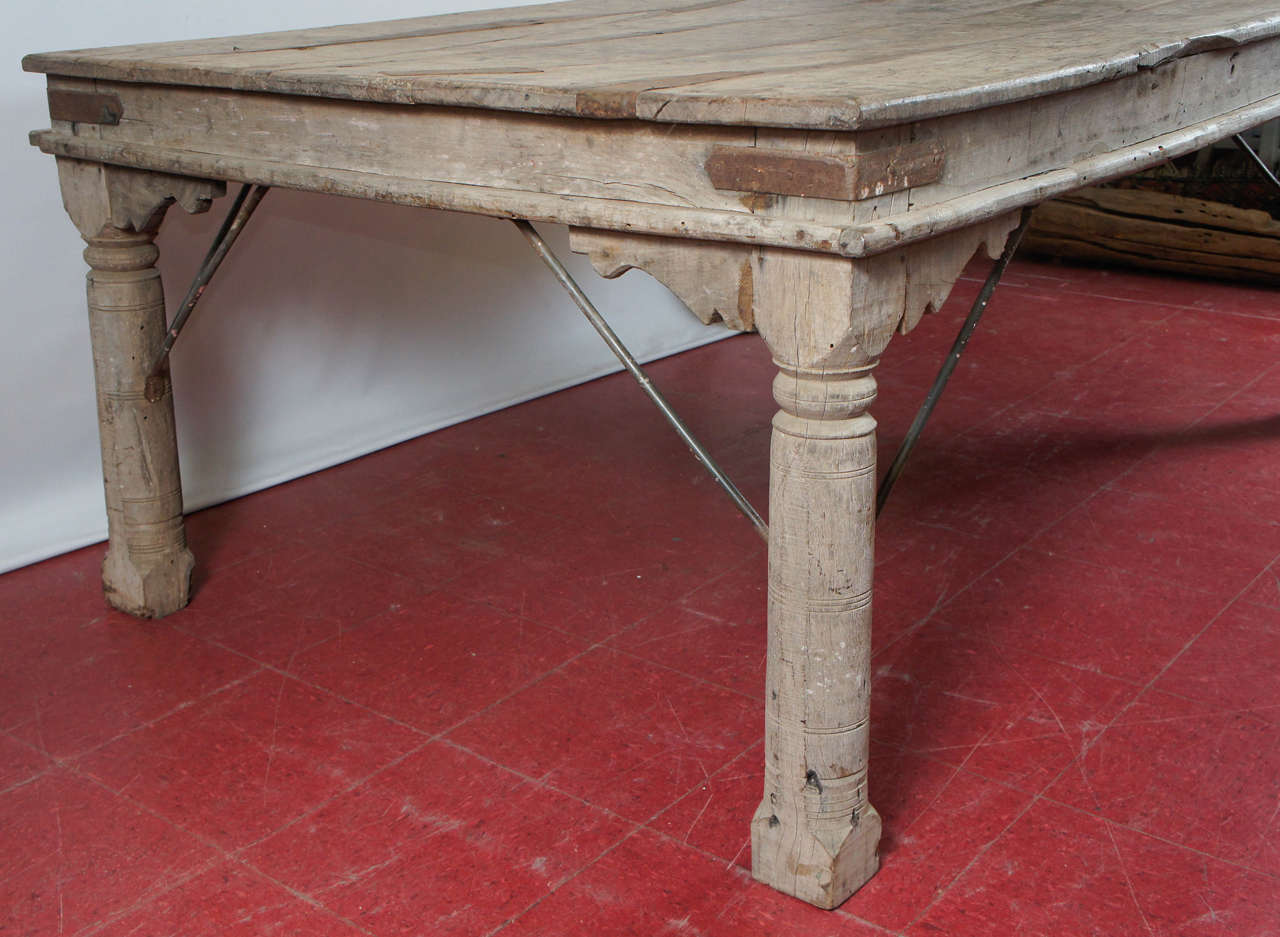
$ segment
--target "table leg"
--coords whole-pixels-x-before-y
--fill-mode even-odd
[[[121,610],[146,617],[160,617],[184,607],[188,600],[190,576],[194,561],[186,545],[172,393],[166,370],[158,400],[147,400],[145,386],[150,364],[165,335],[165,305],[159,272],[154,265],[159,253],[149,232],[138,233],[107,227],[88,240],[88,303],[93,351],[109,542],[103,566],[104,591],[110,603]]]
[[[880,817],[867,800],[869,673],[875,489],[875,421],[866,411],[877,391],[871,364],[838,371],[782,366],[773,386],[780,409],[773,421],[771,456],[765,794],[752,822],[753,874],[758,880],[821,907],[837,907],[876,872]]]
[[[706,319],[718,316],[741,327],[757,326],[780,369],[772,389],[781,409],[773,420],[769,525],[768,660],[766,683],[765,795],[752,823],[753,875],[764,883],[826,909],[839,905],[876,872],[881,820],[867,800],[872,583],[875,498],[875,421],[867,412],[877,393],[872,369],[896,332],[909,330],[927,310],[939,309],[970,258],[983,245],[994,259],[1019,220],[1011,211],[976,225],[897,250],[859,259],[781,249],[691,243],[622,233],[575,230],[570,240],[605,277],[634,267],[650,271]]]
[[[165,334],[166,316],[154,238],[168,205],[178,200],[188,211],[205,211],[211,199],[222,192],[223,184],[64,159],[58,161],[64,204],[88,245],[84,255],[90,267],[87,282],[109,542],[103,566],[104,591],[111,605],[135,615],[160,618],[187,604],[193,557],[186,545],[172,394],[167,369],[147,395],[147,375]]]

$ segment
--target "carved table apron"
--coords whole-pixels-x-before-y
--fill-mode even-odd
[[[52,129],[32,133],[32,143],[56,157],[65,205],[84,239],[109,532],[103,584],[113,605],[138,615],[164,616],[186,605],[192,557],[186,545],[168,373],[145,393],[146,373],[167,328],[154,237],[169,204],[200,212],[233,180],[571,226],[571,242],[605,277],[641,267],[670,287],[699,317],[761,332],[777,363],[771,456],[765,793],[751,826],[754,876],[820,907],[836,907],[876,871],[880,819],[866,797],[875,461],[875,364],[892,337],[941,304],[975,249],[997,256],[1023,207],[1086,184],[1124,175],[1254,126],[1280,113],[1280,5],[1236,0],[1208,3],[1100,0],[904,2],[578,0],[570,3],[275,34],[27,56],[25,69],[47,73]]]

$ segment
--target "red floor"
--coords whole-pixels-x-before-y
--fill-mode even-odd
[[[1280,295],[1271,291],[1021,262],[1011,270],[878,530],[872,788],[885,827],[880,874],[836,913],[821,912],[751,882],[746,824],[760,794],[764,634],[763,547],[626,380],[617,376],[517,407],[191,517],[190,539],[200,563],[192,606],[156,624],[105,611],[96,585],[100,546],[0,576],[0,934],[205,935],[830,935],[1277,935],[1280,923]],[[771,365],[758,338],[742,337],[655,364],[654,376],[756,502],[764,504]],[[882,465],[896,445],[978,285],[965,280],[946,311],[891,347],[881,370]]]

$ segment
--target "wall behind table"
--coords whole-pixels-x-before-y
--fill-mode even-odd
[[[615,361],[509,222],[276,190],[268,195],[203,299],[173,355],[186,509],[191,510],[287,480],[425,432],[617,369]],[[76,0],[54,4],[11,4],[0,46],[0,173],[7,216],[0,265],[0,572],[104,538],[105,527],[84,291],[83,245],[61,206],[53,159],[27,145],[26,132],[48,126],[43,76],[21,73],[19,59],[27,52],[264,31],[483,8],[495,4],[462,0],[368,0],[364,2],[231,0],[182,10],[163,0],[134,0],[113,6]],[[670,293],[642,273],[606,282],[568,250],[565,229],[543,226],[546,236],[634,351],[646,360],[722,337],[726,330],[702,326]],[[161,267],[171,314],[227,208],[221,198],[206,215],[189,216],[174,206],[160,232]]]

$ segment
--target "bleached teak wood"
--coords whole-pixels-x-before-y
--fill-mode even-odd
[[[195,209],[214,191],[210,180],[253,182],[427,207],[569,224],[573,243],[605,277],[638,267],[661,279],[704,319],[760,329],[778,364],[772,450],[765,795],[752,825],[756,877],[818,905],[834,907],[874,872],[880,820],[866,798],[874,465],[874,367],[893,335],[940,305],[974,250],[998,251],[1022,206],[1157,163],[1280,114],[1280,13],[1269,0],[1189,4],[1179,0],[976,0],[884,2],[811,0],[580,0],[552,5],[245,37],[33,55],[23,65],[49,75],[52,127],[31,140],[60,161],[66,203],[90,244],[90,289],[111,531],[106,577],[114,602],[141,614],[164,614],[182,605],[190,559],[183,543],[170,399],[145,404],[141,368],[159,337],[162,308],[151,237],[170,195]]]
[[[223,184],[60,158],[58,168],[65,207],[86,242],[88,308],[93,352],[109,542],[103,565],[104,592],[113,606],[136,615],[159,618],[187,604],[193,558],[186,546],[172,394],[166,367],[161,392],[149,399],[145,392],[150,365],[163,339],[166,325],[164,298],[153,240],[168,206],[176,201],[189,212],[203,212],[223,189]]]

